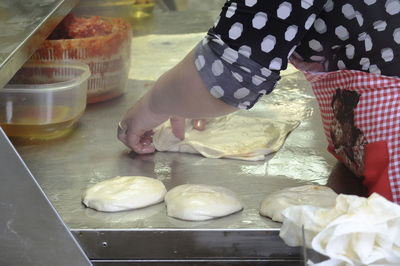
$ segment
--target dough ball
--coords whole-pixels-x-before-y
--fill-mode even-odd
[[[141,176],[126,176],[122,177],[119,176],[103,181],[92,186],[85,191],[82,197],[82,201],[87,207],[95,209],[99,211],[112,212],[122,211],[140,208],[162,202],[166,193],[166,188],[162,182],[153,178]]]
[[[310,205],[318,207],[326,208],[330,208],[334,206],[337,195],[333,190],[328,187],[324,186],[316,185],[305,185],[303,186],[286,188],[272,193],[266,196],[263,200],[260,207],[260,214],[264,216],[270,217],[274,221],[282,222],[283,218],[281,214],[283,210],[289,207],[299,205]]]
[[[234,192],[226,188],[218,186],[203,185],[197,184],[186,184],[175,187],[168,192],[165,197],[165,202],[167,206],[167,212],[169,216],[185,220],[196,221],[202,221],[229,215],[239,211],[243,208],[241,203]]]

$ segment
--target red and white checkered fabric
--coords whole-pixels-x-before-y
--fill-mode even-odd
[[[357,106],[354,110],[354,123],[364,134],[369,144],[381,141],[386,141],[388,146],[389,156],[389,163],[388,172],[389,182],[394,202],[400,204],[400,78],[394,77],[389,77],[375,74],[352,70],[341,70],[330,72],[313,72],[309,70],[320,68],[314,64],[309,64],[299,61],[292,57],[291,60],[293,64],[303,72],[307,80],[311,82],[314,93],[318,101],[322,118],[325,133],[329,144],[329,148],[333,149],[333,144],[330,132],[330,126],[333,118],[332,105],[332,98],[338,88],[351,91],[355,91],[361,95]]]

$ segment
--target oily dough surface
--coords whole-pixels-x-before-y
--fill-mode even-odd
[[[172,132],[170,122],[166,122],[156,129],[153,138],[154,147],[159,151],[185,152],[188,153],[199,153],[208,158],[229,158],[256,161],[265,159],[265,155],[278,151],[282,146],[288,134],[299,125],[299,121],[291,121],[279,122],[263,117],[256,117],[234,114],[207,120],[205,131],[200,131],[193,129],[190,120],[187,118],[185,132],[185,139],[182,141],[175,137]]]
[[[166,188],[162,182],[153,178],[141,176],[124,176],[122,177],[118,176],[113,178],[100,182],[88,188],[82,195],[82,202],[88,207],[100,211],[109,212],[113,212],[129,210],[140,208],[162,202],[166,193]]]
[[[325,186],[315,185],[303,185],[305,186],[293,187],[287,188],[276,191],[266,196],[261,203],[260,210],[260,214],[264,216],[270,217],[273,221],[283,222],[282,211],[289,207],[301,205],[311,205],[316,207],[325,208],[330,208],[335,205],[336,198],[338,194],[334,192],[331,188]]]
[[[175,187],[166,193],[165,200],[168,216],[174,217],[179,219],[193,221],[201,221],[226,216],[239,211],[243,208],[242,204],[235,194],[235,193],[228,189],[220,186],[216,186],[197,184],[186,184]]]

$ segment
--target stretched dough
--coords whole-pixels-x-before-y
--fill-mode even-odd
[[[184,220],[197,221],[202,221],[229,215],[239,211],[243,208],[241,203],[235,194],[235,193],[225,187],[196,184],[186,184],[175,187],[166,193],[165,202],[167,206],[167,212],[169,216]]]
[[[141,176],[126,176],[122,177],[119,176],[103,181],[96,184],[87,189],[83,194],[82,201],[87,207],[100,211],[109,212],[113,212],[122,211],[140,208],[162,202],[166,193],[166,188],[162,182],[153,178]]]
[[[282,222],[283,220],[282,214],[281,214],[283,210],[289,207],[299,205],[310,205],[323,208],[329,208],[334,207],[337,195],[331,188],[325,186],[315,185],[303,185],[305,186],[293,187],[287,188],[276,191],[266,196],[261,203],[260,210],[260,214],[264,216],[270,217],[274,221]]]
[[[172,132],[170,122],[166,122],[156,129],[153,138],[154,147],[159,151],[167,151],[193,153],[199,153],[208,158],[229,158],[256,161],[255,160],[265,160],[265,155],[278,151],[284,143],[287,135],[300,124],[298,121],[293,121],[279,122],[263,117],[246,116],[235,113],[229,115],[207,120],[207,124],[204,131],[194,130],[189,120],[186,121],[185,135],[185,139],[182,141],[175,137]]]

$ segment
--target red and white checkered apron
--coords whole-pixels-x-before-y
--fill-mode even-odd
[[[364,177],[364,183],[369,189],[369,193],[377,192],[400,205],[400,78],[385,76],[353,70],[341,70],[330,72],[313,72],[321,69],[319,64],[310,64],[302,62],[292,56],[290,61],[304,73],[307,80],[311,82],[314,93],[319,104],[325,134],[329,143],[328,150],[333,154],[357,175]]]

